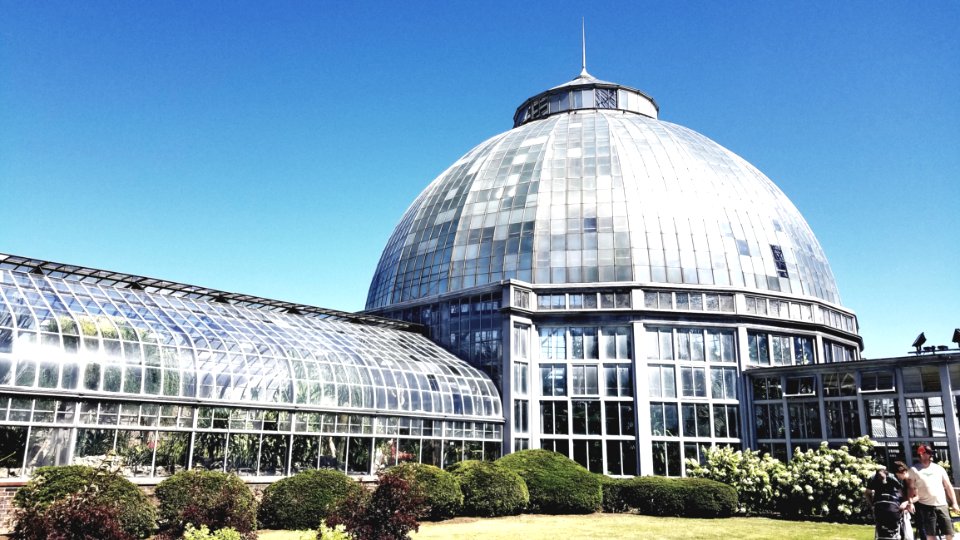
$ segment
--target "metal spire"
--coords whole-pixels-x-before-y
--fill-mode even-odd
[[[587,72],[586,67],[586,59],[585,36],[585,21],[583,17],[582,18],[582,69],[579,77],[591,77],[591,75]]]

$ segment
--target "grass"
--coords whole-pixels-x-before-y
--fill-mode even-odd
[[[412,535],[413,540],[510,540],[521,538],[525,540],[590,539],[596,538],[613,539],[728,539],[761,540],[766,539],[789,540],[873,540],[873,526],[778,520],[763,518],[696,519],[655,517],[626,514],[597,514],[576,516],[528,515],[500,518],[458,518],[446,521],[422,523],[419,532]],[[314,540],[308,533],[290,531],[260,531],[259,540]]]

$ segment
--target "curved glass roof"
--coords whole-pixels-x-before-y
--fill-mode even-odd
[[[111,285],[115,278],[102,281],[79,272],[55,278],[43,275],[42,265],[32,273],[10,270],[12,257],[0,255],[0,389],[104,397],[133,397],[210,404],[289,406],[309,410],[402,414],[442,418],[502,420],[499,395],[489,378],[420,335],[386,325],[364,324],[350,315],[327,310],[323,317],[270,310],[269,300],[248,298],[233,305],[226,295],[216,302],[189,298],[169,288],[150,292]],[[265,308],[250,307],[260,302]]]
[[[728,286],[790,293],[840,303],[830,265],[812,231],[787,196],[751,164],[696,131],[649,116],[595,108],[583,108],[548,114],[492,138],[469,151],[428,186],[406,212],[387,243],[371,284],[366,307],[371,309],[511,278],[538,284],[626,282]],[[583,83],[569,88],[589,89]]]

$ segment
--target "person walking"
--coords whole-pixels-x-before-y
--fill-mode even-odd
[[[917,516],[927,540],[937,540],[938,527],[940,533],[947,540],[952,540],[954,533],[950,514],[950,510],[960,513],[953,487],[945,470],[939,465],[932,462],[933,452],[929,446],[922,444],[917,447],[916,452],[919,461],[911,468],[909,476],[913,484],[910,490],[910,498],[916,501]]]

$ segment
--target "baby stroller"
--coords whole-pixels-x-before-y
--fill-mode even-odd
[[[868,487],[873,490],[873,509],[876,526],[875,540],[901,540],[902,512],[900,507],[902,486],[901,482],[893,475],[887,474],[885,470],[881,470],[868,482]]]

